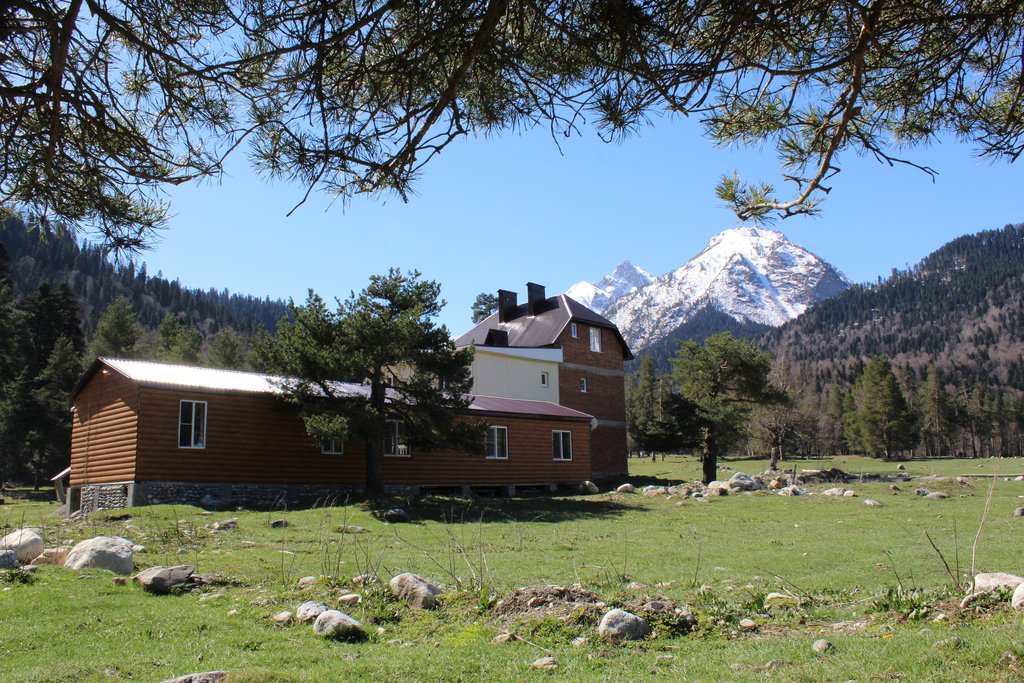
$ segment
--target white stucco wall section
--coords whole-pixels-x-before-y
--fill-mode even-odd
[[[563,357],[561,349],[533,349],[484,347],[476,346],[473,364],[473,394],[544,401],[559,403],[558,378],[558,369]],[[542,385],[542,373],[547,373],[547,386]]]

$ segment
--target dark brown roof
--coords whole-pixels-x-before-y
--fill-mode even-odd
[[[573,321],[610,329],[615,335],[623,349],[625,359],[632,359],[633,355],[615,324],[566,295],[562,294],[545,299],[536,315],[528,316],[528,305],[525,303],[516,307],[504,322],[500,322],[498,313],[494,313],[457,339],[456,346],[463,347],[473,344],[480,346],[504,346],[516,348],[540,348],[554,346],[567,325]]]

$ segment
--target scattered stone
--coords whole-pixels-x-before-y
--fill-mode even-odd
[[[663,654],[656,657],[656,664],[663,664],[668,663],[674,660],[674,656],[672,655]]]
[[[285,519],[275,519],[270,522],[270,528],[284,528],[289,526],[289,522]]]
[[[752,671],[757,672],[761,672],[770,671],[785,665],[791,665],[793,660],[786,659],[775,659],[771,660],[764,665],[752,668]]]
[[[195,570],[195,565],[176,565],[171,567],[155,566],[136,575],[134,579],[145,591],[156,594],[165,594],[182,589],[188,582]]]
[[[38,571],[38,567],[32,564],[29,564],[21,566],[20,571],[27,574],[33,574]]]
[[[338,603],[343,606],[347,605],[358,604],[362,601],[362,596],[352,593],[347,593],[349,594],[344,594],[338,597]]]
[[[892,483],[889,487],[890,491],[895,495],[903,490],[898,486]]]
[[[712,481],[707,486],[706,495],[713,496],[727,496],[730,492],[730,484],[726,481]]]
[[[116,576],[112,578],[112,582],[116,585],[123,586],[127,584],[127,578],[122,576]]]
[[[1024,517],[1024,507],[1019,507],[1015,509],[1014,513],[1014,517],[1016,518],[1020,518]]]
[[[61,546],[61,547],[42,550],[42,553],[32,560],[32,564],[41,565],[43,564],[63,566],[71,550],[71,546]]]
[[[798,496],[806,494],[806,490],[797,486],[795,485],[784,486],[778,490],[778,494],[784,496]]]
[[[513,642],[519,639],[515,634],[506,632],[507,633],[502,633],[492,639],[492,642],[499,644],[505,644]]]
[[[554,657],[548,656],[536,660],[531,664],[532,668],[543,670],[553,670],[558,668],[558,661]]]
[[[373,574],[361,574],[352,578],[353,584],[361,586],[368,586],[378,584],[380,581],[379,577]]]
[[[400,508],[392,508],[385,511],[381,516],[384,521],[390,523],[402,523],[409,522],[410,520],[408,513],[404,510]]]
[[[631,483],[625,483],[616,488],[616,492],[621,493],[635,493],[635,488]]]
[[[852,490],[845,490],[843,494],[844,497],[855,497],[858,495]]]
[[[232,518],[227,520],[219,522],[214,522],[211,526],[212,529],[217,530],[230,530],[237,529],[238,525],[237,518]]]
[[[765,595],[764,602],[767,604],[778,602],[796,601],[798,599],[793,596],[777,592],[772,592]]]
[[[274,623],[279,626],[289,626],[293,623],[294,617],[293,613],[287,609],[276,614],[271,618]]]
[[[815,653],[822,654],[826,653],[834,649],[834,647],[832,643],[826,639],[816,639],[812,645],[812,649]]]
[[[583,490],[587,493],[591,494],[595,494],[599,493],[599,487],[593,482],[588,480],[583,482],[581,486]]]
[[[17,569],[19,565],[16,552],[13,550],[7,549],[5,550],[0,550],[0,569]]]
[[[124,538],[100,536],[83,541],[74,546],[67,556],[64,566],[76,570],[90,568],[107,570],[119,575],[128,575],[134,570],[132,543]]]
[[[1024,582],[1016,587],[1012,595],[1011,604],[1014,609],[1019,612],[1024,610]]]
[[[302,603],[296,608],[295,615],[296,620],[300,623],[307,623],[315,621],[321,614],[331,609],[326,603],[311,600]]]
[[[632,590],[642,590],[647,587],[644,583],[637,581],[631,581],[626,587]]]
[[[210,671],[212,672],[195,673],[186,675],[172,679],[167,679],[161,683],[223,683],[227,681],[228,673],[224,671]]]
[[[644,619],[622,609],[613,609],[603,616],[597,630],[599,636],[604,639],[615,642],[626,640],[641,640],[650,633],[650,627]]]
[[[932,492],[928,489],[923,487],[919,487],[915,489],[915,494],[923,497],[928,495]]]
[[[232,609],[227,612],[227,616],[232,617],[237,616],[238,612],[236,609]]]
[[[957,649],[963,647],[964,644],[962,640],[959,636],[953,636],[950,638],[938,641],[932,646],[932,650],[953,649]]]
[[[584,645],[588,642],[588,638],[581,636],[575,638],[571,641],[571,645],[578,648]]]
[[[1001,589],[1005,589],[1013,591],[1024,582],[1024,578],[1015,575],[1004,573],[982,573],[975,576],[973,593],[977,594],[994,591]]]
[[[225,593],[221,592],[215,592],[213,593],[208,593],[204,594],[199,598],[199,602],[205,602],[210,601],[219,600],[226,597]]]
[[[0,539],[0,551],[7,550],[14,551],[18,563],[28,563],[43,552],[45,548],[42,536],[36,529],[25,528],[14,531]]]
[[[843,488],[831,488],[822,492],[821,496],[843,496],[845,492]]]
[[[997,666],[1001,668],[1012,666],[1018,665],[1018,659],[1016,655],[1009,651],[1005,651],[997,662]]]
[[[863,502],[864,505],[868,507],[877,508],[883,507],[882,503],[876,500],[872,499],[865,499]]]
[[[643,494],[648,497],[660,496],[661,495],[666,495],[669,493],[667,488],[662,486],[648,486],[643,489]]]
[[[364,527],[356,525],[339,525],[336,529],[337,533],[350,534],[357,534],[366,532],[369,530]]]
[[[728,483],[731,490],[742,491],[755,491],[764,487],[752,477],[742,472],[736,472],[729,478]]]
[[[312,587],[316,584],[318,580],[316,576],[306,576],[298,579],[298,587],[302,590],[307,590]]]
[[[896,469],[900,471],[905,471],[906,469],[905,465],[903,463],[899,463],[901,464],[898,464]]]
[[[946,499],[950,496],[944,492],[940,491],[934,491],[936,492],[931,492],[926,495],[925,498],[932,499]]]
[[[426,609],[433,608],[436,604],[436,597],[444,591],[437,585],[415,574],[409,573],[403,573],[392,578],[389,585],[394,593],[400,598],[405,600],[409,606],[415,609]]]
[[[739,623],[740,628],[748,631],[753,630],[757,628],[757,623],[753,619],[747,618],[743,618]]]
[[[316,635],[337,640],[350,641],[366,639],[366,634],[360,622],[341,611],[329,609],[320,613],[314,622],[313,630]]]

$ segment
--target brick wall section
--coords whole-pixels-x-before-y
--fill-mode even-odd
[[[590,325],[578,322],[578,337],[572,338],[570,324],[562,333],[559,340],[563,351],[563,364],[559,371],[559,391],[561,404],[587,413],[604,422],[615,422],[616,426],[601,424],[591,435],[591,478],[602,479],[625,475],[627,471],[626,419],[624,361],[624,351],[614,332],[607,328],[601,328],[603,349],[599,352],[590,351]],[[587,378],[587,393],[580,392],[580,378]],[[586,366],[594,370],[579,369],[572,366]]]

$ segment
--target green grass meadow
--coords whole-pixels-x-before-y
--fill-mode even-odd
[[[1014,519],[1014,509],[1024,505],[1024,461],[1008,460],[907,461],[908,482],[894,495],[889,482],[847,483],[857,498],[744,494],[700,501],[616,493],[464,499],[444,497],[390,501],[408,509],[412,523],[384,524],[361,502],[297,510],[212,512],[189,506],[157,506],[95,513],[82,521],[67,523],[52,515],[57,504],[11,500],[0,506],[2,532],[23,526],[42,527],[48,548],[103,534],[123,536],[147,548],[135,557],[138,568],[187,562],[214,580],[199,591],[167,596],[148,595],[134,584],[116,585],[109,573],[42,566],[31,577],[0,571],[0,681],[157,681],[197,671],[229,670],[231,681],[679,681],[1023,681],[1014,657],[1024,670],[1024,619],[995,597],[961,612],[956,584],[971,571],[973,545],[988,501],[990,509],[976,547],[975,570],[1024,574],[1024,519]],[[593,614],[542,615],[503,611],[498,602],[520,587],[579,584],[613,607],[656,596],[687,606],[698,619],[695,631],[683,634],[664,624],[645,642],[611,645],[596,639]],[[270,617],[311,598],[331,603],[353,588],[365,598],[347,612],[364,623],[371,635],[364,643],[340,643],[317,638],[309,626],[277,627]],[[449,589],[437,610],[412,611],[382,590],[353,587],[351,578],[370,571],[386,580],[403,571],[417,572]],[[694,459],[671,456],[658,462],[632,460],[630,481],[637,485],[688,482],[699,476]],[[838,467],[853,474],[896,474],[896,464],[851,457],[784,463],[797,469]],[[763,472],[766,461],[730,460],[719,474]],[[549,654],[559,660],[556,671],[535,670],[531,663]],[[944,501],[915,496],[917,485],[948,493]],[[764,603],[768,592],[787,592],[796,599],[780,604]],[[238,529],[214,531],[211,523],[237,517]],[[810,644],[824,636],[835,649],[817,655]],[[491,638],[509,629],[521,640],[497,645]],[[366,527],[364,534],[339,533],[341,525]],[[298,579],[317,576],[314,586],[300,590]],[[758,622],[755,630],[740,629],[744,617]],[[270,521],[284,518],[289,526],[271,529]],[[865,498],[880,500],[884,507],[867,508]],[[818,493],[831,484],[808,486]]]

